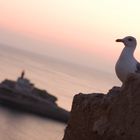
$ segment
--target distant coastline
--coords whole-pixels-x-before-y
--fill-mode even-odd
[[[20,77],[18,77],[17,81],[7,80],[7,79],[1,82],[0,87],[0,104],[1,104],[12,107],[13,108],[30,112],[46,117],[60,121],[66,123],[68,120],[69,116],[69,112],[64,109],[60,108],[56,103],[57,99],[56,97],[48,93],[47,91],[36,88],[30,81],[29,79],[25,78],[24,77],[25,73],[23,70]]]

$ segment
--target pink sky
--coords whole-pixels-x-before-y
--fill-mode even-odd
[[[131,35],[135,36],[139,40],[138,42],[140,45],[140,31],[139,33],[140,17],[139,15],[140,11],[139,7],[140,3],[138,0],[110,0],[106,1],[102,0],[70,0],[72,1],[64,0],[0,0],[0,32],[1,30],[0,38],[0,42],[20,47],[23,43],[22,41],[26,42],[26,38],[30,42],[36,41],[40,42],[40,45],[32,44],[27,42],[26,47],[29,48],[34,49],[34,45],[37,51],[42,49],[42,51],[47,50],[45,51],[51,54],[54,55],[64,59],[73,59],[73,61],[84,63],[88,63],[94,67],[98,66],[100,69],[104,69],[105,66],[110,66],[112,71],[113,70],[115,62],[122,48],[122,44],[115,43],[115,39],[123,37],[127,35]],[[140,59],[140,48],[137,49],[136,57]],[[41,41],[43,45],[41,47]],[[16,41],[19,39],[21,41]],[[52,48],[49,46],[53,46]]]

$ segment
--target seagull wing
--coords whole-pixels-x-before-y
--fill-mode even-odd
[[[136,69],[136,73],[140,73],[140,63],[138,62],[137,61]]]

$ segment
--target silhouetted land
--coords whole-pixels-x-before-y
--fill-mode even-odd
[[[57,98],[54,96],[48,93],[47,91],[36,88],[28,79],[24,78],[24,74],[22,72],[22,76],[17,79],[17,81],[8,80],[4,80],[0,85],[0,104],[8,107],[9,108],[13,108],[17,110],[20,110],[33,113],[59,121],[66,123],[68,120],[69,116],[69,112],[64,109],[60,107],[56,104]]]

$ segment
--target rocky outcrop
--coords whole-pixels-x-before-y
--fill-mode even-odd
[[[63,140],[140,140],[140,74],[131,74],[127,79],[125,83],[121,88],[117,87],[112,88],[107,94],[83,94],[81,93],[75,96],[73,102],[71,113],[71,116],[67,126]]]
[[[45,90],[39,89],[32,85],[30,89],[30,82],[28,79],[19,79],[19,77],[17,81],[7,80],[5,80],[0,83],[0,105],[3,105],[9,108],[15,109],[19,111],[29,112],[32,113],[45,117],[56,120],[62,122],[67,123],[67,122],[69,118],[69,112],[66,110],[58,106],[56,102],[57,100],[57,98],[49,93]],[[18,81],[20,80],[20,82]]]
[[[31,95],[38,98],[49,101],[55,104],[56,104],[57,99],[58,98],[54,96],[49,93],[45,90],[40,89],[36,87],[35,87],[29,92],[22,92],[25,90],[24,86],[23,88],[21,84],[21,91],[16,89],[17,81],[14,81],[6,79],[0,83],[0,89],[1,87],[14,91],[12,92],[17,92],[17,91],[21,93],[26,93],[27,95]]]

